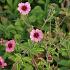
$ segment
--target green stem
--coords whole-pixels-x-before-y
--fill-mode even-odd
[[[23,16],[25,15],[21,15],[21,20],[30,28],[31,27],[30,23],[28,19],[28,15]]]
[[[54,10],[52,15],[51,13],[51,16],[47,19],[45,20],[43,25],[42,28],[43,29],[47,22],[50,21],[55,13],[55,12]]]

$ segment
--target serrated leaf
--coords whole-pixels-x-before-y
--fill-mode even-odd
[[[24,57],[21,59],[25,62],[31,63],[32,58],[28,57]]]
[[[37,54],[43,52],[45,50],[43,48],[39,47],[35,46],[37,47],[33,47],[31,50],[32,55],[33,54]]]

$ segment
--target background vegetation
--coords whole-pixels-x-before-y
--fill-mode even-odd
[[[5,50],[5,46],[1,45],[0,46],[0,56],[3,56],[8,65],[3,69],[0,70],[70,70],[70,0],[0,0],[0,38],[4,38],[2,39],[7,40],[15,39],[16,41],[16,47],[14,52],[10,53],[6,53]],[[41,42],[37,43],[33,43],[30,39],[29,35],[30,31],[34,28],[37,28],[43,31],[44,35],[44,39]],[[30,2],[31,6],[31,10],[29,14],[25,16],[20,14],[17,9],[18,5],[18,3],[23,2],[28,2],[26,1]]]

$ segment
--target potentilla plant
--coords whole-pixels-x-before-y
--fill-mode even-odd
[[[65,31],[66,30],[67,30],[66,24],[66,20],[70,15],[66,15],[70,12],[68,11],[62,10],[59,6],[63,1],[58,0],[57,2],[53,3],[52,1],[48,0],[40,0],[36,1],[32,0],[28,0],[28,2],[26,2],[22,0],[21,2],[17,0],[8,0],[6,1],[8,5],[7,5],[2,9],[5,9],[4,13],[7,12],[5,16],[1,17],[0,18],[0,51],[0,69],[3,70],[63,70],[65,68],[66,70],[70,69],[70,57],[69,53],[70,45],[70,33]],[[65,13],[67,14],[62,14],[62,12]],[[69,23],[68,21],[67,25]],[[68,64],[65,63],[69,62],[68,63]],[[2,11],[3,13],[3,10]],[[68,29],[69,31],[69,28]]]

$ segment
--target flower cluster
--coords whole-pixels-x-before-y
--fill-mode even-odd
[[[30,37],[32,41],[36,42],[40,42],[43,38],[43,34],[41,30],[37,29],[35,30],[34,28],[30,33]],[[21,14],[25,15],[29,13],[31,9],[30,4],[29,2],[23,3],[22,2],[18,4],[18,10]]]
[[[10,52],[9,53],[14,51],[14,49],[16,45],[16,44],[15,40],[12,40],[8,41],[5,43],[6,49],[6,52]],[[3,58],[0,56],[0,67],[3,68],[8,65],[6,64],[8,63],[5,63]],[[1,42],[1,46],[2,44],[3,46],[4,42]],[[3,39],[1,40],[3,41]]]
[[[37,29],[33,29],[30,33],[30,39],[34,42],[40,42],[43,38],[43,32],[41,30]],[[1,39],[0,42],[1,45],[4,45],[5,43],[6,51],[7,52],[9,52],[10,53],[14,51],[16,45],[16,41],[14,40],[10,40],[8,41]],[[23,3],[22,2],[18,4],[18,10],[21,14],[26,15],[30,12],[31,8],[31,7],[29,2]],[[8,63],[5,63],[3,58],[0,56],[0,67],[3,68],[8,65],[6,64]]]

